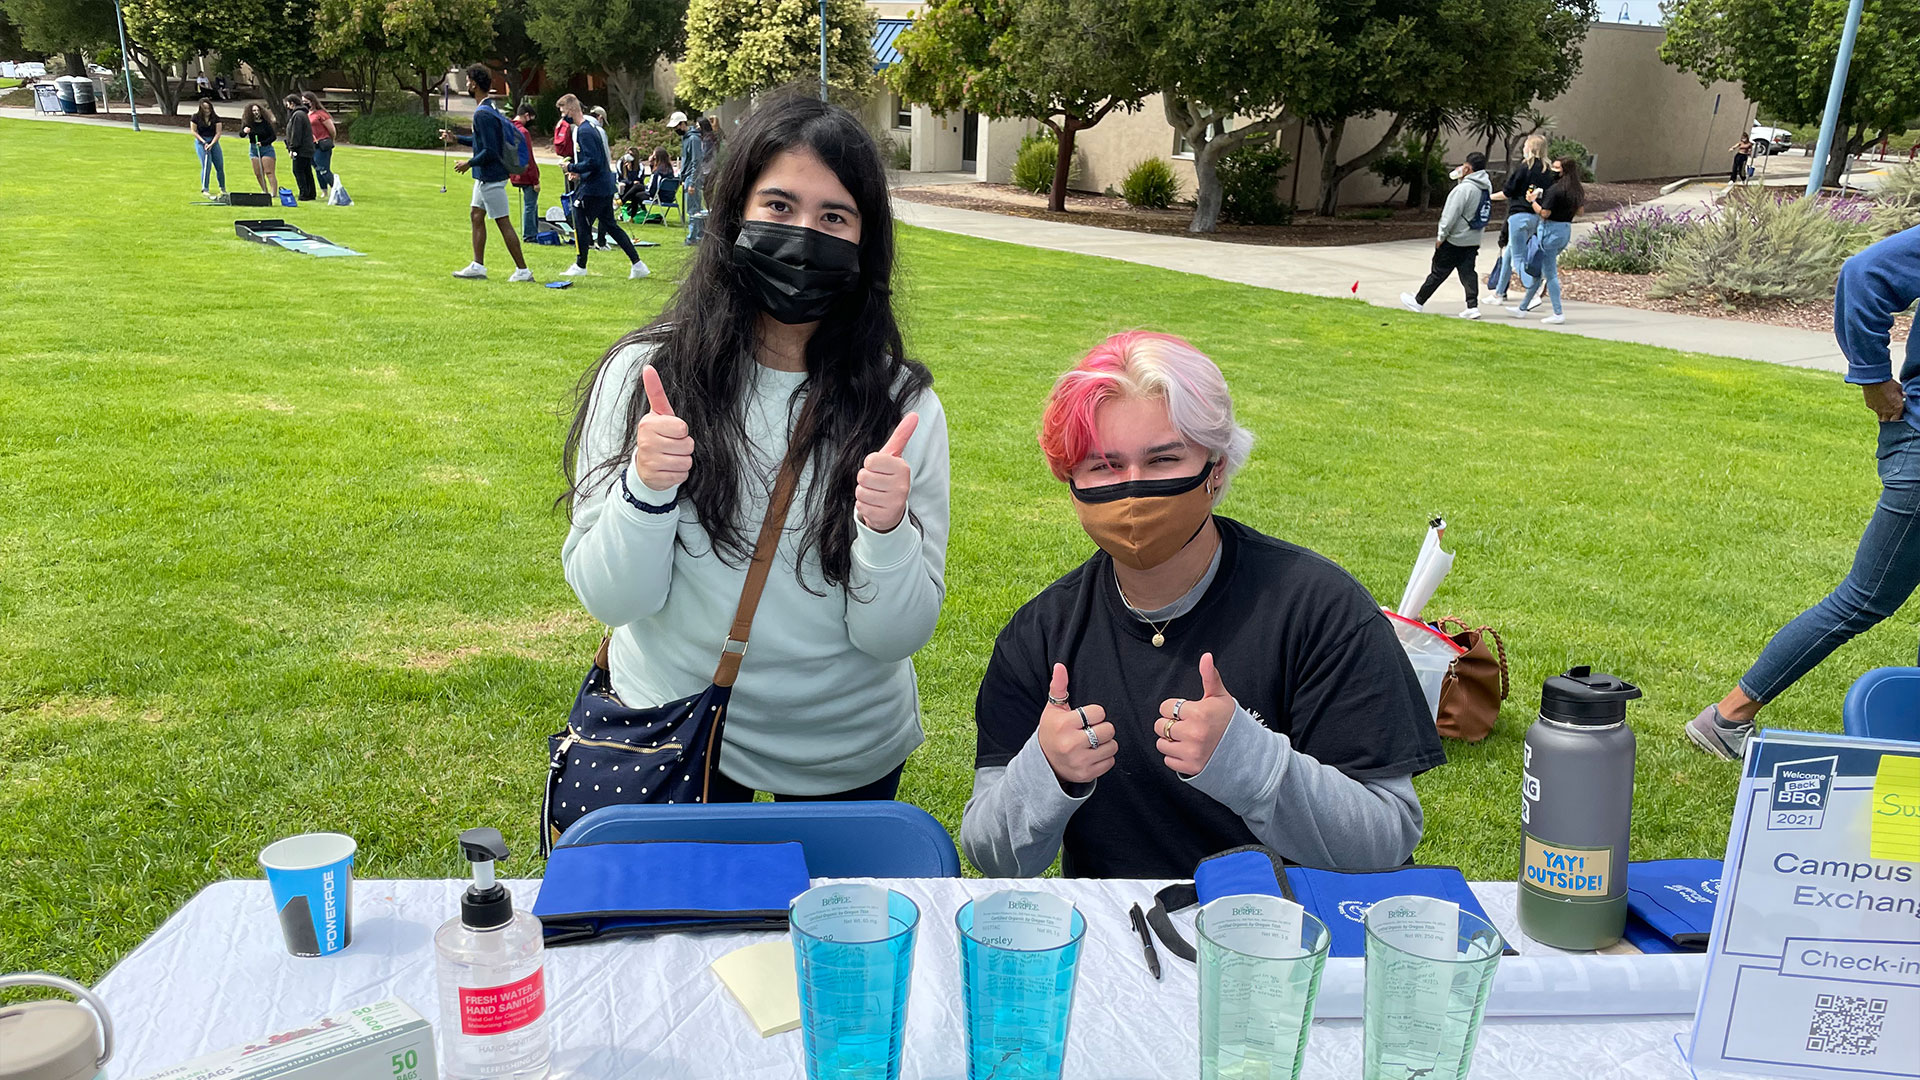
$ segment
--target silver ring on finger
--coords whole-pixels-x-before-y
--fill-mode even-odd
[[[1096,749],[1099,745],[1099,737],[1096,732],[1090,726],[1084,730],[1089,744],[1089,749]]]
[[[1047,698],[1048,705],[1064,708],[1069,704],[1068,699],[1064,697],[1055,697],[1050,694]]]
[[[1083,730],[1090,730],[1093,726],[1084,707],[1079,707],[1076,711],[1081,721]]]
[[[1187,699],[1175,699],[1172,708],[1171,715],[1171,719],[1177,721],[1180,717],[1181,710]]]

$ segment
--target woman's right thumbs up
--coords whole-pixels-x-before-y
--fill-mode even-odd
[[[652,365],[647,365],[641,373],[649,411],[638,421],[633,461],[635,470],[643,484],[654,491],[669,491],[685,481],[690,472],[694,447],[686,422],[675,415],[669,403],[660,376]]]

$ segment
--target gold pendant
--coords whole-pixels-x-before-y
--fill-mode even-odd
[[[1154,647],[1158,648],[1163,646],[1165,641],[1164,634],[1156,632],[1151,639]]]

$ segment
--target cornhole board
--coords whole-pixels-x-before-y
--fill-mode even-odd
[[[319,257],[360,256],[364,254],[340,246],[279,219],[252,219],[235,221],[235,233],[242,239],[275,246]]]

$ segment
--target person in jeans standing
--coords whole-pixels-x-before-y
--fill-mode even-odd
[[[251,165],[262,192],[271,197],[277,193],[278,187],[274,144],[278,135],[267,109],[257,101],[246,106],[241,133],[248,140]]]
[[[1920,348],[1910,336],[1898,380],[1893,375],[1889,346],[1894,317],[1920,300],[1920,226],[1877,242],[1844,262],[1835,286],[1835,333],[1848,364],[1845,381],[1861,386],[1866,406],[1879,421],[1876,457],[1882,492],[1861,538],[1850,570],[1838,587],[1775,634],[1737,685],[1719,702],[1704,709],[1684,727],[1689,740],[1722,759],[1740,760],[1759,711],[1844,643],[1894,614],[1920,584],[1920,429]]]
[[[1554,312],[1541,321],[1550,324],[1565,323],[1558,274],[1558,259],[1570,242],[1572,223],[1583,208],[1585,192],[1580,179],[1581,163],[1572,157],[1563,157],[1550,163],[1556,179],[1546,191],[1530,201],[1531,208],[1541,219],[1539,230],[1542,265],[1540,274],[1527,289],[1520,306],[1505,309],[1510,316],[1521,319],[1535,304],[1537,295],[1544,284]]]
[[[703,226],[701,187],[703,182],[702,169],[704,145],[697,129],[691,128],[685,113],[676,111],[669,117],[669,124],[682,136],[680,177],[682,181],[682,206],[688,222],[688,231],[683,244],[690,246],[699,242]]]
[[[574,125],[575,159],[565,167],[577,180],[575,195],[575,234],[577,251],[575,263],[561,272],[568,277],[585,276],[591,243],[590,235],[596,225],[618,245],[631,261],[629,279],[648,277],[649,269],[640,259],[628,235],[620,226],[614,214],[616,182],[603,131],[598,123],[586,118],[578,98],[569,93],[558,100],[559,108]]]
[[[202,97],[191,122],[192,130],[200,163],[201,194],[203,198],[211,198],[208,185],[210,172],[217,174],[220,194],[223,198],[228,194],[224,173],[224,159],[220,146],[221,124],[211,100]]]
[[[1478,284],[1474,266],[1485,228],[1491,216],[1492,185],[1486,170],[1486,155],[1476,151],[1466,155],[1465,162],[1451,174],[1458,182],[1446,201],[1440,221],[1430,272],[1417,294],[1403,292],[1400,298],[1404,306],[1419,313],[1449,274],[1457,274],[1464,290],[1466,307],[1460,314],[1461,318],[1479,319]]]
[[[1545,192],[1555,178],[1546,159],[1549,142],[1545,135],[1537,133],[1526,137],[1521,165],[1510,171],[1501,189],[1508,206],[1505,248],[1495,274],[1492,301],[1497,307],[1506,305],[1512,275],[1524,263],[1529,242],[1538,230],[1541,218],[1533,212],[1531,200]]]
[[[1754,145],[1750,136],[1744,136],[1729,150],[1735,155],[1729,176],[1730,184],[1743,183],[1747,178],[1747,167]]]
[[[288,115],[285,140],[290,152],[300,201],[312,201],[317,197],[314,170],[314,153],[316,143],[308,112],[307,102],[297,94],[289,94],[284,100]]]
[[[331,167],[332,156],[336,143],[337,129],[331,114],[326,110],[317,94],[309,91],[304,94],[308,109],[308,116],[314,138],[313,165],[322,198],[329,196],[334,185],[334,177]]]
[[[508,282],[530,282],[534,278],[525,263],[518,234],[509,222],[508,167],[502,162],[501,151],[512,128],[490,96],[493,79],[490,69],[477,63],[466,70],[470,93],[476,102],[472,136],[454,136],[443,128],[441,138],[474,148],[470,158],[455,165],[456,172],[472,173],[474,183],[470,213],[473,262],[452,275],[464,279],[486,279],[487,273],[484,265],[488,218],[494,221],[517,268]]]
[[[540,174],[538,163],[531,151],[532,146],[531,125],[535,122],[536,110],[531,99],[523,99],[511,123],[527,141],[529,152],[527,169],[511,178],[510,184],[520,191],[522,203],[522,238],[525,243],[534,243],[538,235]]]

